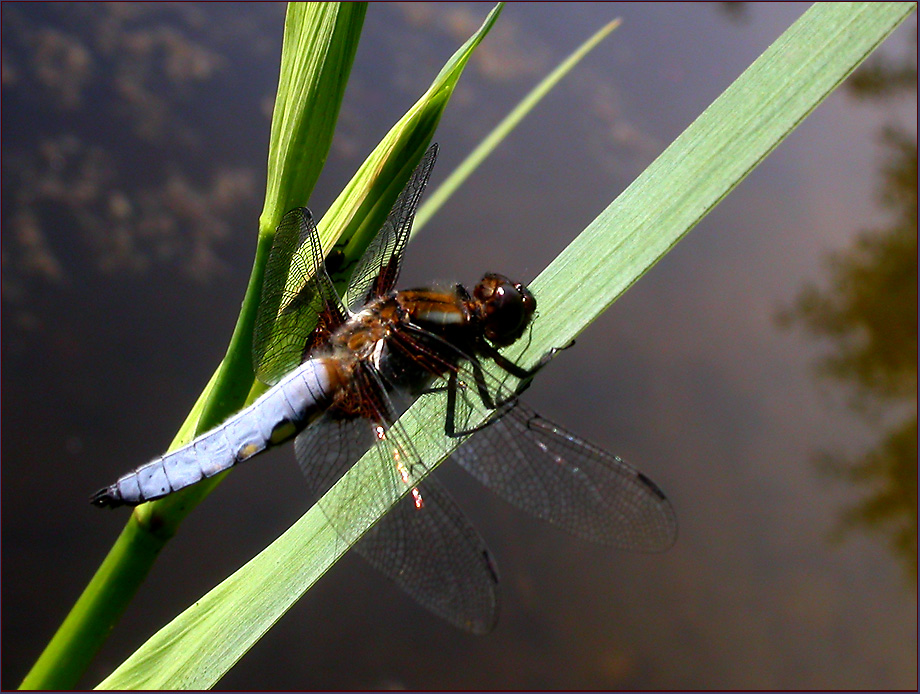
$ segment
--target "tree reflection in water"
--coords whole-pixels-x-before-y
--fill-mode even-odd
[[[838,452],[823,452],[817,457],[820,469],[865,489],[861,500],[843,511],[839,531],[863,528],[882,534],[912,580],[917,578],[917,498],[918,494],[917,395],[918,322],[917,223],[917,138],[900,127],[888,126],[881,135],[885,154],[881,172],[880,201],[891,220],[886,226],[861,232],[851,247],[828,257],[828,280],[825,288],[810,284],[802,289],[794,305],[780,314],[779,323],[786,327],[797,323],[817,337],[830,339],[835,349],[816,364],[820,376],[847,385],[852,395],[850,405],[880,433],[874,447],[857,457]],[[856,72],[848,85],[853,95],[866,99],[882,99],[912,94],[916,101],[917,77],[916,30],[911,54],[898,61],[873,61]]]

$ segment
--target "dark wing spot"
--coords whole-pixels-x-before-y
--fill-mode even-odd
[[[651,480],[641,472],[637,472],[637,478],[644,484],[656,495],[662,500],[666,500],[666,497],[662,490]]]
[[[493,581],[497,585],[499,582],[499,578],[498,574],[497,567],[489,551],[487,550],[483,550],[482,554],[489,572]]]

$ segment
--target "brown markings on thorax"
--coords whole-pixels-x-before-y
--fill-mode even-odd
[[[403,290],[397,293],[396,299],[409,321],[423,327],[437,334],[448,332],[453,328],[464,327],[468,324],[470,317],[470,312],[465,303],[455,292],[447,292],[428,289]]]
[[[445,369],[445,362],[431,355],[439,346],[400,328],[407,323],[412,323],[450,342],[454,331],[463,329],[468,325],[470,313],[464,302],[456,293],[426,289],[412,289],[393,293],[372,301],[332,334],[328,343],[335,360],[340,386],[329,414],[342,418],[365,417],[376,419],[371,411],[380,404],[366,401],[368,397],[373,398],[378,389],[378,383],[361,383],[367,376],[359,366],[361,361],[373,359],[383,340],[387,359],[395,359],[404,365],[411,363],[424,372],[442,373]]]

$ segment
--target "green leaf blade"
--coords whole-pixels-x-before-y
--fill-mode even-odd
[[[265,204],[260,219],[260,232],[272,235],[282,216],[293,208],[306,205],[326,160],[366,12],[366,3],[289,3],[287,12],[278,90],[272,119]]]
[[[335,243],[344,255],[345,265],[360,258],[366,248],[383,224],[394,202],[429,145],[446,106],[473,52],[489,32],[501,13],[503,5],[498,3],[490,12],[480,27],[450,58],[426,91],[398,122],[390,129],[326,212],[318,226],[324,249],[328,251]],[[348,278],[344,276],[332,276],[339,289],[344,289]]]
[[[437,189],[431,192],[418,210],[412,230],[413,236],[420,231],[447,200],[510,133],[557,84],[594,48],[615,29],[622,23],[618,19],[610,22],[589,38],[532,89],[521,101],[482,141],[457,167]]]
[[[786,31],[531,283],[542,319],[535,324],[531,356],[569,342],[642,276],[735,187],[916,8],[916,3],[817,3]]]
[[[317,508],[299,520],[275,542],[245,566],[257,566],[264,584],[275,586],[275,590],[252,590],[252,581],[247,572],[241,570],[233,574],[181,614],[98,685],[97,689],[206,689],[212,687],[284,613],[347,549]],[[240,625],[239,595],[246,595],[246,624]]]

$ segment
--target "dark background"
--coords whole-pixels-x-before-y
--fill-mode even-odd
[[[466,636],[426,613],[352,555],[333,568],[219,684],[231,688],[914,688],[917,683],[916,519],[916,20],[912,17],[874,56],[878,82],[840,88],[697,228],[544,372],[527,395],[535,408],[635,463],[669,493],[679,515],[681,538],[666,555],[643,556],[590,547],[517,512],[457,472],[452,488],[496,554],[503,578],[503,617],[489,637]],[[17,686],[113,543],[128,514],[100,512],[86,503],[90,492],[164,450],[224,352],[253,260],[284,12],[283,4],[2,4],[3,73],[2,338],[3,688]],[[625,22],[536,109],[411,244],[402,281],[406,286],[441,278],[472,283],[487,269],[530,280],[807,8],[802,4],[559,4],[510,4],[465,73],[437,134],[442,153],[432,181],[436,186],[533,84],[604,23],[619,15]],[[161,626],[269,543],[307,509],[290,448],[238,469],[189,517],[159,561],[82,684],[92,687]],[[402,115],[489,11],[486,4],[371,4],[329,162],[310,205],[322,212],[388,128]],[[879,364],[914,364],[891,375],[895,394],[881,393],[858,369],[821,378],[821,359],[839,357],[868,336],[864,325],[820,327],[838,299],[829,253],[852,254],[865,231],[908,244],[893,281],[868,311],[913,336],[912,353],[881,350]],[[912,422],[914,452],[891,463],[899,474],[848,475]],[[886,173],[911,158],[914,182]],[[906,235],[896,221],[912,207],[914,230]],[[860,298],[862,289],[843,277],[838,287]]]

